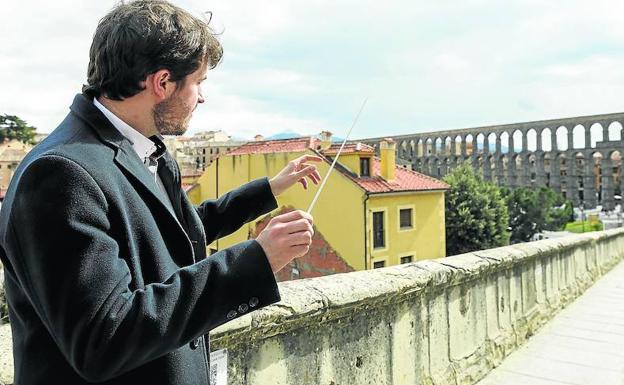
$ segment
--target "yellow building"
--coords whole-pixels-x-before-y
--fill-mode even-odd
[[[0,144],[0,200],[4,200],[4,195],[14,174],[15,170],[19,164],[27,154],[31,150],[33,146],[29,144],[26,144],[17,140],[6,140],[4,143]]]
[[[444,193],[448,187],[444,182],[395,165],[395,145],[390,138],[381,144],[381,158],[374,157],[374,148],[361,143],[351,143],[346,145],[312,212],[315,222],[315,234],[310,252],[277,275],[280,280],[318,276],[334,273],[388,266],[417,260],[445,257]],[[331,133],[323,132],[320,139],[314,137],[250,142],[217,158],[206,170],[189,193],[190,199],[197,204],[206,199],[212,199],[251,180],[265,176],[275,176],[289,161],[306,154],[320,155],[325,160],[317,165],[322,177],[327,174],[332,160],[341,145],[331,143]],[[310,183],[307,191],[298,184],[278,197],[279,209],[254,223],[249,223],[239,230],[209,246],[213,251],[221,249],[255,236],[271,216],[293,209],[307,210],[318,187]]]

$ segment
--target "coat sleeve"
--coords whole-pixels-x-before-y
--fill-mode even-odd
[[[262,178],[250,182],[238,188],[227,193],[215,200],[207,200],[200,204],[196,209],[205,229],[207,245],[216,239],[226,236],[237,230],[246,223],[277,208],[277,203],[271,189],[267,178]]]
[[[257,309],[280,299],[276,282],[265,255],[256,241],[247,241],[221,251],[208,258],[178,270],[165,281],[147,285],[141,290],[130,290],[132,275],[113,233],[119,230],[102,190],[88,172],[74,161],[58,156],[45,156],[28,165],[18,183],[15,201],[11,208],[9,247],[19,265],[20,280],[37,313],[67,360],[79,374],[89,381],[105,381],[176,349],[226,321],[233,300],[245,299]]]

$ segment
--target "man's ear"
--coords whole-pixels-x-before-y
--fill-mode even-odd
[[[171,80],[171,74],[169,70],[165,69],[162,69],[158,71],[148,75],[146,79],[146,88],[151,91],[155,98],[160,101],[166,99],[172,94],[175,89],[176,83]]]

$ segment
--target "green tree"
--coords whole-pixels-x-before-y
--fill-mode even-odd
[[[470,164],[464,163],[443,178],[445,182],[451,186],[446,196],[446,245],[447,255],[452,255],[506,245],[509,241],[507,205],[498,187],[483,180],[482,176],[474,171]]]
[[[28,144],[35,144],[35,138],[36,128],[27,124],[24,120],[14,115],[2,114],[0,117],[0,144],[6,140],[11,140],[15,139]]]
[[[503,189],[503,195],[507,202],[509,217],[509,227],[511,231],[511,242],[514,243],[530,241],[534,234],[547,230],[556,231],[562,230],[568,222],[573,221],[573,211],[571,202],[565,199],[551,189],[546,187],[542,187],[537,190],[521,187],[513,190]]]
[[[547,215],[544,230],[559,231],[565,228],[566,224],[574,221],[573,205],[571,201],[564,198],[561,194],[557,194],[553,189],[543,187],[538,192],[546,191],[544,193],[550,196],[549,201],[551,205],[548,205]]]

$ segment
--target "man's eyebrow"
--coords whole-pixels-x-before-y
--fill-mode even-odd
[[[205,75],[199,80],[202,81],[203,81],[207,79],[207,75]]]

